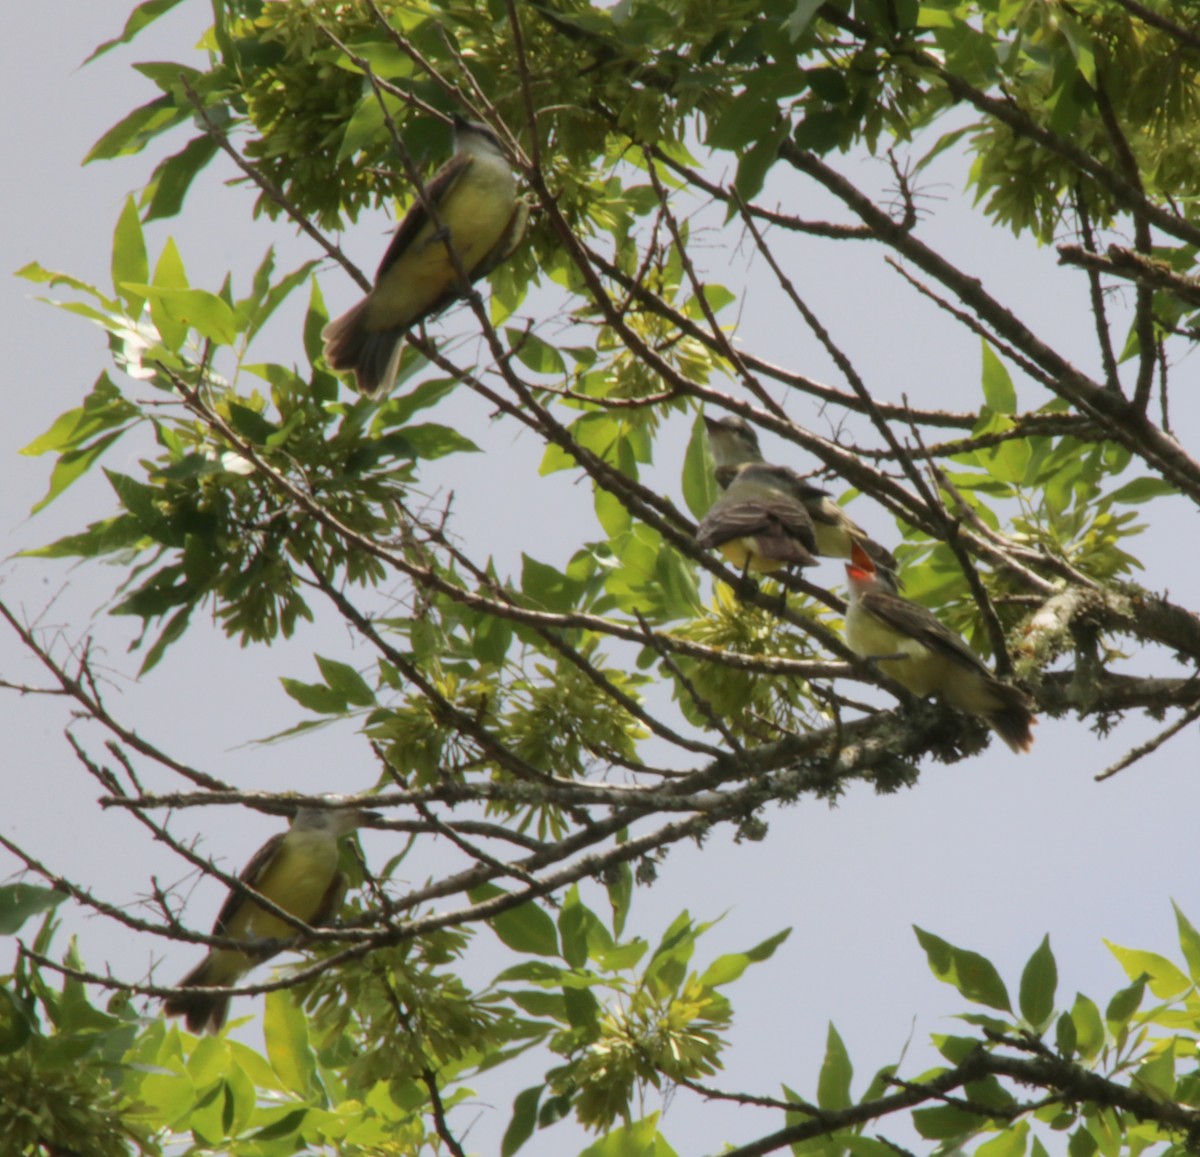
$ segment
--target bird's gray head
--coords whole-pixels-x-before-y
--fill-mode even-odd
[[[491,128],[479,122],[469,121],[457,115],[453,119],[454,129],[454,142],[456,151],[464,151],[478,155],[488,155],[506,159],[504,150],[498,138]]]
[[[754,427],[739,415],[723,415],[719,417],[711,417],[705,414],[704,421],[709,437],[725,440],[736,440],[759,450],[759,439]]]
[[[380,818],[379,813],[361,808],[344,808],[310,807],[300,806],[297,811],[291,825],[292,830],[329,832],[338,838],[351,832],[371,821]],[[343,798],[336,796],[326,796],[331,802]]]

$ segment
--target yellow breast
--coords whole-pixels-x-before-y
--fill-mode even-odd
[[[391,264],[371,293],[367,325],[372,330],[409,326],[459,289],[459,279],[446,239],[428,222],[400,257]],[[463,268],[470,278],[505,235],[516,203],[515,180],[508,168],[476,160],[437,206],[438,215]]]
[[[325,832],[292,831],[281,843],[277,852],[254,885],[255,889],[289,913],[309,924],[318,916],[324,899],[337,873],[338,851],[336,842]],[[230,937],[249,940],[293,937],[297,930],[255,904],[247,902],[240,907],[228,931]]]

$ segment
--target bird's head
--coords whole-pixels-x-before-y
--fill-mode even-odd
[[[480,122],[470,121],[456,114],[453,119],[455,151],[471,153],[475,155],[496,157],[507,160],[505,151],[498,137],[490,127]]]
[[[380,813],[359,807],[311,807],[303,806],[298,808],[291,825],[292,830],[329,832],[338,838],[380,818]],[[323,798],[332,803],[341,801],[347,797],[328,795]]]
[[[723,415],[717,418],[705,414],[704,421],[714,462],[718,466],[736,466],[740,463],[761,460],[760,444],[756,431],[744,418],[736,415]]]

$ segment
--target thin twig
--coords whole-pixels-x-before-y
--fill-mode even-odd
[[[1170,739],[1200,718],[1200,702],[1185,711],[1180,718],[1146,742],[1130,750],[1127,754],[1093,778],[1098,782],[1109,779],[1154,752]]]

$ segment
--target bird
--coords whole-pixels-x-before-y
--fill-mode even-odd
[[[856,541],[862,544],[895,590],[899,586],[896,560],[887,549],[870,538],[830,495],[787,468],[775,466],[780,478],[788,477],[788,489],[802,501],[812,521],[818,556],[843,559],[851,558],[851,545]],[[705,415],[704,421],[714,465],[714,475],[721,488],[727,488],[739,467],[747,463],[764,462],[757,435],[752,425],[738,415],[725,415],[716,418]]]
[[[455,154],[432,177],[400,223],[376,273],[374,285],[362,301],[324,327],[325,361],[334,371],[353,371],[359,392],[374,397],[390,389],[396,375],[405,333],[418,323],[442,311],[466,290],[451,254],[452,249],[470,283],[486,276],[512,255],[524,235],[528,221],[528,205],[518,195],[515,174],[496,135],[487,125],[454,117]],[[433,207],[437,220],[432,219],[426,205]]]
[[[239,877],[244,884],[312,928],[328,922],[340,909],[347,883],[338,868],[338,839],[379,816],[376,812],[360,809],[299,807],[288,830],[276,834],[255,853]],[[231,890],[214,924],[212,935],[245,942],[245,948],[212,948],[201,963],[174,986],[180,989],[226,987],[235,984],[242,975],[279,952],[279,947],[257,944],[296,937],[297,929],[238,890]],[[229,1001],[228,995],[179,991],[162,1002],[167,1016],[183,1016],[190,1032],[218,1032],[226,1020]]]
[[[803,567],[815,565],[816,542],[812,521],[791,471],[762,462],[749,462],[737,469],[723,494],[713,504],[699,524],[694,541],[701,547],[718,547],[731,565],[744,570],[767,573],[789,566]]]
[[[845,639],[850,650],[860,657],[877,661],[881,671],[920,698],[937,692],[947,704],[969,714],[981,716],[1015,753],[1027,752],[1033,744],[1032,726],[1036,721],[1032,700],[1022,690],[997,678],[958,634],[943,624],[930,610],[895,593],[882,578],[868,552],[856,541],[846,570],[849,584],[849,604],[845,620]]]

